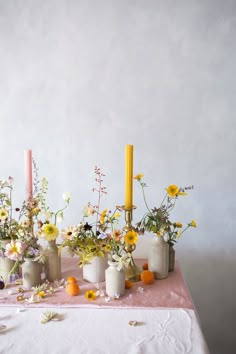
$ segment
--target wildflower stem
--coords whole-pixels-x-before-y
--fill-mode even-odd
[[[151,213],[151,211],[148,206],[146,199],[145,192],[144,191],[144,187],[142,183],[140,181],[141,189],[142,187],[142,192],[144,200],[145,205],[148,211]]]
[[[19,264],[19,260],[16,260],[12,268],[8,274],[6,280],[5,284],[5,288],[6,288],[8,284],[8,280],[9,280],[11,275],[14,274],[15,271]]]

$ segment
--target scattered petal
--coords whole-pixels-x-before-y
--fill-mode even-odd
[[[137,292],[142,293],[144,292],[144,288],[142,287],[138,287],[137,290]]]
[[[16,313],[25,312],[27,310],[23,308],[17,308],[16,311]]]
[[[25,298],[21,295],[17,296],[16,300],[17,298],[17,301],[23,301],[24,299]]]
[[[127,323],[131,326],[135,326],[139,323],[135,320],[132,320]]]
[[[58,313],[49,311],[45,311],[47,312],[44,312],[41,319],[41,323],[43,324],[48,323],[46,322],[53,320],[53,321],[57,321],[60,319],[58,318],[59,314]]]

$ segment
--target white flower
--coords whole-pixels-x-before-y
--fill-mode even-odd
[[[120,256],[116,254],[115,253],[112,257],[115,261],[117,264],[117,270],[119,271],[124,268],[128,266],[130,263],[131,259],[131,255],[132,254],[128,253],[126,254],[125,254],[121,256]]]
[[[46,220],[49,220],[50,219],[52,214],[51,213],[50,211],[45,211],[44,210],[43,215]]]
[[[107,234],[103,232],[101,232],[97,237],[97,239],[106,239],[107,238]]]
[[[69,192],[65,192],[64,194],[63,192],[62,198],[64,199],[66,203],[69,203],[71,195]]]
[[[75,226],[69,226],[65,229],[62,229],[61,232],[61,236],[63,240],[72,239],[77,236],[78,228]]]
[[[26,246],[23,242],[11,240],[11,242],[6,245],[5,253],[4,253],[6,257],[12,260],[16,260],[20,259],[26,247]]]
[[[57,216],[57,222],[60,223],[63,221],[64,216],[62,211],[58,213]]]

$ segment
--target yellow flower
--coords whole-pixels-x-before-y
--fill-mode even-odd
[[[144,174],[140,173],[136,175],[132,178],[139,181],[144,177]]]
[[[96,292],[93,290],[89,290],[85,292],[85,298],[90,301],[92,301],[96,299]]]
[[[105,220],[106,219],[104,219],[107,212],[107,209],[104,209],[100,214],[100,224],[104,224]]]
[[[4,209],[2,209],[4,208],[0,209],[0,219],[1,219],[5,220],[8,216],[8,212]]]
[[[39,298],[43,298],[45,296],[45,292],[43,291],[38,291],[35,295],[39,297]]]
[[[42,230],[41,237],[43,237],[45,240],[50,241],[55,240],[59,233],[59,231],[57,227],[53,224],[44,224],[41,230]]]
[[[107,244],[106,244],[104,248],[106,252],[110,252],[111,248],[111,245]]]
[[[175,236],[177,240],[180,236],[182,234],[178,231],[179,232],[176,232]]]
[[[137,240],[137,233],[135,231],[131,230],[132,231],[129,231],[125,234],[124,239],[125,243],[131,245],[135,244]]]
[[[174,185],[169,185],[166,189],[168,196],[172,197],[176,197],[174,196],[178,195],[179,189],[176,185],[172,184]]]
[[[41,210],[37,207],[32,210],[32,211],[34,215],[38,215],[38,214],[40,211]]]
[[[175,222],[174,225],[175,226],[173,227],[182,228],[182,223],[180,222]]]
[[[117,212],[113,214],[113,218],[119,218],[120,217],[120,213],[118,212]]]
[[[190,227],[192,227],[196,228],[197,226],[195,221],[193,219],[189,224]]]
[[[185,192],[178,192],[177,195],[180,196],[184,196],[189,195]]]
[[[165,231],[165,229],[164,228],[160,228],[159,231],[156,232],[157,236],[160,237],[164,235]]]

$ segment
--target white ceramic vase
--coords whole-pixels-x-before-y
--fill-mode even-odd
[[[56,243],[55,239],[54,241],[48,241],[48,246],[46,250],[45,275],[46,279],[51,282],[61,279],[61,257],[58,253],[58,248],[56,244]]]
[[[36,261],[30,258],[26,258],[25,257],[24,262],[22,265],[22,273],[23,287],[30,289],[41,284],[41,279],[42,265]]]
[[[125,292],[125,273],[123,269],[119,271],[117,268],[117,263],[112,261],[108,261],[109,267],[106,269],[105,274],[105,280],[106,292],[108,296],[113,298],[116,296],[123,296]]]
[[[83,267],[83,279],[89,282],[97,283],[105,281],[105,271],[108,266],[107,261],[107,256],[101,257],[96,257],[98,256],[94,257],[93,257],[89,264],[85,264]]]
[[[8,276],[13,267],[15,263],[15,261],[10,259],[6,257],[0,257],[0,279],[2,276],[3,281],[6,282],[8,281]],[[6,245],[12,241],[10,240],[1,240],[1,248],[3,249],[3,253],[4,252]]]
[[[148,269],[153,272],[155,279],[163,279],[168,277],[169,261],[169,246],[162,236],[157,236],[156,238],[152,240],[152,242],[150,246],[148,258]]]

